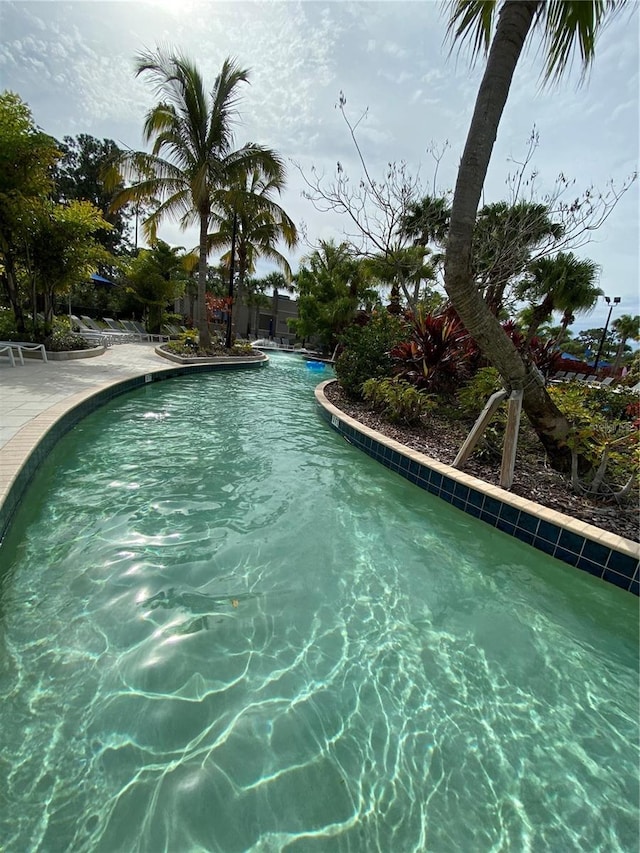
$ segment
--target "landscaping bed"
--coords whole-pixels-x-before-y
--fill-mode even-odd
[[[640,517],[637,491],[631,495],[623,505],[607,504],[576,494],[565,477],[548,466],[542,446],[523,416],[521,426],[514,480],[511,492],[582,521],[634,541],[640,539]],[[451,465],[469,431],[469,424],[453,419],[438,411],[431,413],[423,426],[407,427],[390,423],[368,408],[366,404],[355,402],[347,397],[336,382],[325,387],[325,395],[331,403],[346,414],[380,433],[445,464]],[[463,469],[467,473],[493,485],[499,485],[500,459],[498,454],[485,447],[484,452],[476,450]]]

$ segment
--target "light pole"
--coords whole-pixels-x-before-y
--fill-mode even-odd
[[[598,365],[604,344],[613,307],[621,302],[621,297],[614,297],[612,302],[609,296],[605,296],[604,299],[609,306],[609,310],[599,347],[594,364],[594,372],[597,372]]]

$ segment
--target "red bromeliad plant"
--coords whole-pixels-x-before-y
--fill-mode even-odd
[[[453,308],[449,306],[436,313],[427,313],[419,307],[415,313],[408,313],[407,319],[411,327],[410,339],[395,346],[390,354],[394,364],[394,373],[419,388],[437,392],[451,391],[469,377],[478,358],[478,348],[467,332]]]

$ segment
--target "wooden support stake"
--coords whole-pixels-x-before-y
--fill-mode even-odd
[[[506,390],[501,390],[496,392],[490,397],[464,442],[453,463],[454,468],[462,469],[462,468],[469,458],[479,440],[498,407],[508,396]]]
[[[504,440],[501,471],[500,476],[500,486],[505,489],[510,489],[513,484],[515,461],[523,396],[523,390],[513,390],[508,401],[508,417]]]

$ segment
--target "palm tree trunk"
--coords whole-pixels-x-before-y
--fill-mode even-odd
[[[569,470],[571,454],[566,442],[570,425],[545,391],[543,379],[535,366],[524,361],[481,296],[472,278],[471,253],[473,230],[481,194],[500,121],[520,54],[540,4],[539,0],[506,0],[502,8],[477,98],[470,128],[458,173],[451,213],[445,263],[445,288],[463,323],[491,364],[498,370],[507,389],[524,391],[523,407],[548,454],[552,465],[561,470]]]
[[[543,302],[533,307],[531,322],[526,333],[526,343],[528,347],[532,340],[536,335],[541,324],[552,315],[553,307],[553,302],[548,293],[544,298]]]
[[[614,363],[612,371],[612,375],[616,376],[619,370],[627,340],[625,337],[621,337],[615,357]]]
[[[211,345],[211,340],[208,322],[206,300],[207,247],[207,238],[209,218],[209,210],[200,210],[199,254],[198,279],[198,320],[199,342],[201,348],[205,350],[209,349]]]

